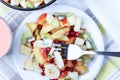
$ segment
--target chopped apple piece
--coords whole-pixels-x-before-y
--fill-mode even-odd
[[[27,0],[33,3],[40,2],[44,1],[42,0]]]
[[[52,34],[61,29],[66,28],[64,27],[57,27],[59,28],[55,28],[50,31],[51,35]]]
[[[69,24],[66,17],[65,19],[64,17],[64,19],[60,21],[60,25],[63,26],[69,26]]]
[[[42,71],[43,70],[39,67],[39,63],[36,59],[35,57],[33,60],[33,64],[32,62],[34,70],[35,71],[41,73]]]
[[[92,47],[89,41],[86,41],[86,45],[88,49],[91,49]]]
[[[42,29],[41,30],[40,34],[42,35],[43,34],[47,33],[53,29],[56,28],[48,24],[44,24]]]
[[[77,17],[76,21],[75,22],[74,31],[79,32],[81,27],[82,27],[82,18],[81,17]]]
[[[88,71],[87,67],[82,63],[84,62],[78,61],[75,67],[75,70],[80,74],[78,75],[83,75],[84,74]]]
[[[67,17],[67,20],[70,26],[71,26],[75,25],[76,17],[77,16],[74,15]]]
[[[49,3],[51,0],[44,0],[45,4]]]
[[[33,51],[33,53],[38,61],[39,61],[40,64],[45,64],[47,59],[47,55],[45,51],[44,52],[43,48],[34,48]]]
[[[67,41],[69,41],[69,38],[67,36],[63,36],[60,40]]]
[[[54,19],[53,15],[49,14],[47,14],[46,19],[46,21],[50,24]]]
[[[59,27],[59,20],[58,22],[57,18],[53,18],[55,19],[49,24],[52,26],[56,28]]]
[[[29,22],[31,23],[27,23],[26,25],[33,34],[35,30],[36,30],[37,26],[37,24],[33,22]]]
[[[74,44],[76,37],[72,37],[68,39],[70,40],[65,43],[69,44]]]
[[[75,41],[75,44],[78,45],[83,45],[85,41],[84,39],[77,37]]]
[[[19,4],[21,0],[11,0],[10,3],[12,5],[19,5]]]
[[[24,45],[31,48],[32,48],[31,43],[32,42],[28,42]]]
[[[33,49],[24,45],[21,45],[20,52],[25,55],[31,55],[32,50]]]
[[[38,24],[43,24],[44,20],[45,22],[46,20],[47,13],[43,13],[45,14],[40,15],[38,19]]]
[[[57,31],[53,34],[52,35],[52,39],[61,39],[63,37],[69,32],[70,28],[71,27],[66,27],[64,28],[63,28]]]
[[[24,65],[24,69],[27,70],[33,70],[33,65],[32,64],[33,58],[34,56],[32,54],[25,60]]]
[[[70,72],[69,70],[68,74],[68,78],[69,76],[71,80],[78,80],[79,74],[78,76],[78,72]]]

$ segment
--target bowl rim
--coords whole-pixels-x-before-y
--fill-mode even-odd
[[[0,1],[1,2],[5,5],[13,9],[24,11],[32,11],[44,8],[56,2],[58,0],[52,0],[48,3],[44,5],[38,6],[40,7],[32,8],[26,8],[16,7],[12,5],[11,5],[8,3],[7,3],[3,0]]]
[[[0,19],[5,23],[7,28],[8,28],[10,35],[10,42],[8,47],[5,52],[5,54],[4,52],[2,56],[0,56],[0,59],[6,55],[10,50],[12,48],[12,44],[13,40],[12,42],[13,38],[12,40],[13,35],[12,37],[12,32],[7,22],[1,17],[0,18]]]

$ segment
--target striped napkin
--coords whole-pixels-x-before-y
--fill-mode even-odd
[[[95,17],[87,7],[84,3],[83,0],[74,0],[74,4],[68,3],[71,1],[67,0],[64,0],[65,2],[64,3],[62,2],[63,0],[60,0],[59,0],[57,4],[62,4],[69,5],[77,8],[81,10],[86,12],[98,25],[103,35],[104,40],[105,44],[105,50],[108,51],[120,51],[120,48],[116,46],[118,46],[118,45],[105,30],[103,27],[98,21]],[[105,56],[105,59],[101,70],[97,76],[95,80],[120,80],[120,65],[119,61],[120,63],[120,58],[114,57],[109,57]],[[30,12],[25,12],[24,10],[24,12],[11,9],[7,7],[1,3],[0,4],[0,17],[2,17],[6,22],[7,20],[8,25],[9,25],[13,33],[15,32],[15,31],[24,19],[30,14],[32,13]],[[0,80],[22,80],[22,79],[18,73],[16,71],[15,67],[12,65],[16,65],[14,63],[13,56],[12,52],[9,52],[8,55],[7,55],[0,60]],[[83,5],[78,5],[78,3],[82,4]],[[78,1],[80,2],[77,2]]]

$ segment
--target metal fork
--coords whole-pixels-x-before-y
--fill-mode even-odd
[[[81,49],[78,45],[70,44],[54,44],[52,45],[56,48],[54,49],[58,51],[62,50],[64,55],[64,58],[70,60],[74,60],[80,58],[82,55],[87,54],[101,55],[112,56],[116,57],[120,57],[120,52],[113,52],[99,51],[85,51]]]

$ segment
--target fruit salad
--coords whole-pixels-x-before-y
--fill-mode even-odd
[[[87,65],[87,64],[91,62],[91,60],[95,57],[92,55],[84,55],[78,59],[76,60],[68,60],[64,59],[64,51],[60,50],[56,50],[55,47],[51,46],[54,44],[75,44],[81,47],[82,49],[87,50],[95,50],[96,48],[92,39],[90,36],[90,34],[87,30],[87,29],[83,27],[84,21],[83,23],[82,18],[81,16],[77,16],[74,14],[70,12],[66,12],[62,13],[60,12],[56,12],[54,13],[45,13],[41,14],[35,22],[30,22],[26,23],[26,27],[28,28],[28,31],[27,31],[22,35],[21,40],[21,48],[20,50],[21,54],[28,56],[24,63],[24,68],[22,69],[26,70],[35,71],[41,74],[41,76],[45,76],[49,78],[51,80],[78,80],[80,75],[83,75],[89,71]]]
[[[5,2],[10,4],[11,5],[23,8],[35,8],[46,4],[50,2],[51,1],[53,0],[4,0]]]

